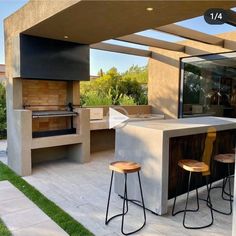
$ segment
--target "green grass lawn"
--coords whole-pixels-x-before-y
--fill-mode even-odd
[[[82,225],[73,218],[54,203],[48,199],[36,189],[19,176],[4,164],[0,161],[0,181],[7,180],[10,182],[22,192],[43,211],[54,221],[71,236],[89,236],[94,235],[90,232]],[[0,220],[0,236],[6,236],[11,235],[4,224]]]
[[[0,235],[3,236],[11,236],[11,233],[10,232],[2,221],[0,219]]]

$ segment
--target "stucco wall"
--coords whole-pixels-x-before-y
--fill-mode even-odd
[[[153,51],[152,56],[149,60],[148,71],[149,69],[148,88],[148,95],[149,105],[152,105],[153,111],[155,113],[164,113],[166,118],[177,118],[178,116],[179,93],[180,65],[180,58],[189,56],[194,55],[199,55],[213,53],[229,52],[233,50],[231,50],[217,46],[202,43],[189,40],[178,42],[179,43],[186,46],[185,53],[155,48],[149,48]],[[236,31],[218,35],[220,37],[224,39],[236,41]],[[230,46],[236,50],[235,42]],[[226,44],[229,44],[228,40]]]
[[[80,1],[78,0],[70,0],[50,1],[50,7],[48,7],[48,1],[43,1],[31,0],[22,8],[4,20],[5,51],[6,73],[7,83],[6,87],[7,93],[7,111],[8,153],[8,165],[19,174],[24,176],[31,174],[31,152],[32,130],[32,119],[26,111],[22,110],[23,104],[22,83],[22,79],[18,78],[13,78],[14,66],[13,59],[13,55],[20,52],[14,50],[14,45],[17,40],[19,40],[19,34],[29,28],[43,20],[68,7]],[[87,150],[85,147],[84,150],[78,150],[75,152],[82,152]],[[26,120],[24,116],[28,116]],[[33,10],[37,8],[37,11]]]

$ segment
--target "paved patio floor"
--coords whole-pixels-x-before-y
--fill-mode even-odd
[[[8,228],[11,232],[13,236],[68,236],[68,234],[61,228],[41,210],[33,203],[21,192],[17,188],[7,181],[0,181],[0,216]]]
[[[104,220],[106,205],[110,176],[110,172],[108,169],[108,163],[114,160],[114,151],[97,152],[92,155],[92,161],[82,165],[71,162],[67,160],[63,160],[39,164],[33,168],[33,175],[23,178],[28,182],[34,186],[46,196],[53,201],[96,235],[101,236],[122,235],[120,232],[120,219],[118,218],[110,222],[108,226],[104,226]],[[157,216],[149,212],[147,214],[147,224],[144,229],[135,235],[152,236],[181,236],[185,235],[198,236],[231,236],[232,220],[232,216],[225,216],[215,212],[215,221],[213,226],[202,230],[188,230],[182,227],[182,214],[173,217],[170,213],[164,216]],[[131,204],[129,213],[126,219],[126,230],[131,230],[139,226],[142,222],[142,212],[141,208]],[[200,206],[202,206],[200,213],[194,214],[194,217],[188,216],[188,224],[206,223],[209,218],[209,210],[203,202]],[[114,194],[112,196],[111,209],[112,213],[117,213],[121,211],[122,201],[119,197]],[[213,201],[218,207],[222,209],[227,207],[224,202],[218,199],[219,194],[215,194]],[[169,200],[169,212],[171,212],[172,200]],[[178,206],[183,206],[183,203],[178,203]],[[144,197],[149,193],[144,193]],[[200,193],[203,197],[204,192]]]

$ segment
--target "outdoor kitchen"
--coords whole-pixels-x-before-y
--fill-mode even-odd
[[[235,59],[236,41],[236,32],[224,31],[220,34],[199,31],[199,28],[180,26],[179,22],[204,15],[207,10],[214,7],[235,16],[235,3],[227,2],[196,1],[195,6],[189,1],[180,2],[156,1],[50,1],[42,2],[31,0],[20,10],[5,20],[5,39],[7,91],[7,165],[17,174],[13,179],[20,178],[30,184],[54,205],[64,210],[69,217],[59,216],[55,209],[39,201],[38,207],[67,232],[68,228],[73,228],[68,234],[73,235],[76,230],[82,235],[86,235],[83,231],[77,230],[72,221],[78,221],[79,226],[87,228],[95,235],[129,235],[143,229],[142,235],[231,235],[231,225],[235,226],[235,183],[233,179],[235,169],[236,103],[232,97],[236,95]],[[127,99],[131,103],[116,103],[111,95],[112,103],[104,103],[99,107],[87,107],[82,92],[82,81],[90,81],[91,49],[106,51],[144,57],[148,60],[146,89],[147,103],[135,103]],[[113,108],[127,117],[127,122],[121,123],[122,128],[109,125],[109,111],[112,105],[104,104],[115,104]],[[179,41],[165,40],[140,34],[149,29],[179,37]],[[26,184],[19,183],[17,188],[27,196],[28,192]],[[107,41],[110,40],[140,45],[140,48]],[[120,215],[122,220],[108,223]],[[19,214],[21,219],[25,219],[23,214]],[[185,225],[185,216],[189,221]],[[225,24],[232,24],[231,19]],[[50,208],[50,215],[45,211]],[[28,197],[36,204],[34,198]],[[124,87],[130,87],[128,82]],[[27,213],[28,219],[32,215]]]
[[[68,158],[81,163],[88,161],[90,157],[90,147],[89,110],[80,107],[80,95],[79,93],[80,81],[89,79],[89,50],[88,46],[69,42],[29,36],[22,34],[15,39],[14,47],[19,53],[15,55],[14,60],[13,82],[12,117],[14,123],[9,140],[9,145],[14,142],[13,148],[9,149],[9,156],[17,154],[17,158],[9,158],[9,165],[21,175],[31,175],[32,164],[47,160],[53,160],[57,159]]]

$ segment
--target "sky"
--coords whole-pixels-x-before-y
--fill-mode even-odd
[[[120,72],[126,71],[130,66],[134,65],[145,66],[147,63],[148,59],[143,57],[129,55],[117,53],[103,51],[91,49],[90,52],[90,75],[96,75],[101,68],[104,72],[115,66]],[[29,0],[0,0],[0,64],[5,64],[4,53],[4,37],[3,20],[24,5]],[[203,17],[198,17],[191,19],[176,23],[179,25],[193,29],[210,34],[217,34],[221,33],[235,30],[235,27],[231,26],[227,24],[219,25],[210,25],[205,22]],[[182,38],[159,32],[152,30],[148,30],[137,33],[142,35],[172,42],[176,42],[183,39]],[[128,43],[113,40],[109,40],[105,42],[126,46],[135,47],[143,49],[147,49],[147,47]]]

